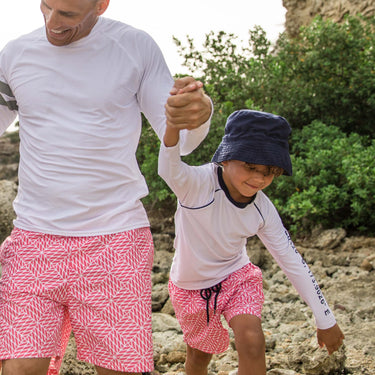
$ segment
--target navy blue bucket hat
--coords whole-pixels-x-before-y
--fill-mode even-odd
[[[238,160],[253,164],[256,164],[281,167],[286,175],[292,176],[292,166],[289,151],[289,146],[288,139],[291,132],[291,128],[289,124],[283,117],[268,113],[250,110],[240,110],[231,114],[228,118],[225,128],[225,134],[212,159],[212,162],[220,162],[230,160]]]

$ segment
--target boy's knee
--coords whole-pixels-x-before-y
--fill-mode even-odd
[[[236,335],[235,338],[236,349],[239,355],[245,355],[251,358],[256,358],[264,355],[265,351],[265,340],[263,332],[258,330],[245,329]]]
[[[212,357],[212,354],[203,352],[199,350],[192,348],[189,345],[187,348],[187,355],[186,362],[188,366],[199,367],[207,367]]]

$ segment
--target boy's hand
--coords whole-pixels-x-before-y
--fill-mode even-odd
[[[210,98],[202,91],[203,84],[191,77],[185,77],[176,80],[174,86],[171,90],[171,96],[169,97],[165,106],[166,111],[167,125],[179,129],[193,129],[197,128],[209,119],[212,109]]]
[[[328,329],[317,329],[317,335],[318,343],[320,347],[326,346],[329,355],[338,350],[342,344],[345,337],[337,323],[334,326]]]
[[[169,94],[174,95],[181,94],[195,91],[202,88],[203,87],[203,83],[199,81],[197,81],[192,77],[184,77],[175,80],[174,85],[171,90]]]

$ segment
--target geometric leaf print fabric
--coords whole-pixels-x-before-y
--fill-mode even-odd
[[[172,281],[169,281],[169,291],[171,300],[178,320],[182,329],[185,342],[191,347],[207,353],[218,354],[227,350],[229,343],[229,334],[227,329],[223,325],[221,319],[222,314],[228,323],[235,316],[243,314],[255,315],[261,319],[261,313],[264,300],[262,281],[262,274],[260,268],[250,263],[231,274],[226,279],[221,282],[221,288],[217,295],[216,306],[215,311],[215,297],[214,292],[209,300],[209,325],[207,322],[207,301],[202,298],[199,290],[190,290],[178,288]]]
[[[149,228],[142,228],[114,234],[84,237],[66,237],[25,231],[15,228],[10,237],[2,244],[0,257],[2,268],[2,278],[0,282],[0,359],[52,357],[48,375],[57,374],[72,328],[76,341],[78,359],[103,367],[118,371],[129,372],[147,372],[153,370],[152,331],[151,326],[151,271],[153,260],[153,247],[152,238]]]

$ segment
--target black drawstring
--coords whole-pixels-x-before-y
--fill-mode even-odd
[[[217,299],[219,294],[221,290],[221,283],[209,288],[203,289],[200,292],[202,299],[206,301],[206,305],[207,323],[208,326],[209,322],[209,302],[212,295],[212,292],[215,293],[214,306],[214,314],[216,313],[217,303]]]
[[[209,323],[209,303],[211,296],[212,293],[211,288],[206,288],[208,289],[202,289],[200,292],[201,297],[206,301],[206,306],[207,322],[207,326]]]
[[[218,284],[212,287],[212,291],[215,293],[214,306],[214,314],[216,313],[217,303],[217,299],[219,294],[221,290],[221,283]]]

